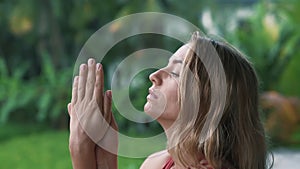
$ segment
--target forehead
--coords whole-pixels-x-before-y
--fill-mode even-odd
[[[171,60],[173,59],[184,60],[187,52],[189,49],[189,44],[186,44],[182,46],[172,55],[173,56],[169,59]]]

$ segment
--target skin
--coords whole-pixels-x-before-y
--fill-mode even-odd
[[[171,126],[176,119],[178,115],[180,109],[178,101],[178,94],[179,78],[183,60],[184,60],[185,54],[189,46],[185,45],[176,51],[173,55],[169,60],[169,62],[165,67],[158,70],[150,75],[149,78],[153,85],[149,89],[149,94],[147,97],[147,101],[144,107],[144,110],[148,115],[153,116],[160,114],[160,116],[156,119],[161,125],[165,131]]]
[[[71,103],[68,104],[68,111],[70,115],[70,133],[69,146],[73,168],[76,169],[117,169],[117,155],[106,151],[102,148],[96,145],[94,142],[86,133],[82,128],[76,115],[84,113],[101,113],[105,119],[116,131],[118,128],[111,111],[111,91],[103,92],[104,76],[101,64],[96,64],[95,59],[89,59],[87,64],[82,64],[80,67],[79,75],[74,78]],[[169,138],[168,130],[176,119],[180,109],[178,102],[178,84],[183,61],[189,45],[184,45],[180,48],[179,48],[169,60],[167,66],[151,74],[149,78],[153,84],[149,89],[149,94],[147,97],[147,102],[144,106],[144,111],[151,116],[156,118],[163,128],[168,138]],[[148,157],[141,166],[141,169],[161,169],[170,157],[169,153],[166,150],[152,154]],[[117,135],[113,135],[109,133],[104,133],[102,140],[110,142],[110,140],[117,140]],[[98,132],[105,132],[104,127]],[[182,168],[175,164],[174,168]],[[118,146],[116,141],[114,146]],[[95,107],[98,107],[97,112]]]
[[[149,79],[151,80],[152,84],[149,90],[149,94],[147,97],[147,102],[144,107],[144,111],[151,116],[155,115],[161,112],[162,108],[164,108],[160,116],[156,119],[160,124],[163,128],[165,132],[168,140],[169,138],[169,134],[168,130],[177,118],[180,108],[178,101],[178,92],[180,72],[182,68],[182,63],[189,48],[188,43],[179,48],[169,60],[169,62],[167,66],[157,71],[150,75]],[[171,157],[167,150],[163,150],[163,151],[155,153],[149,156],[144,162],[141,167],[141,169],[161,169],[166,164],[167,160]],[[212,169],[205,159],[200,162],[200,166],[197,168],[204,169]],[[182,169],[184,168],[176,164],[171,168],[176,169]]]
[[[103,149],[95,144],[82,128],[78,120],[77,115],[84,113],[101,113],[105,119],[113,128],[117,130],[117,125],[112,115],[111,110],[111,91],[107,91],[103,93],[104,80],[103,79],[103,70],[101,65],[96,63],[94,59],[89,59],[87,64],[82,64],[80,67],[79,76],[76,76],[74,79],[72,91],[72,98],[71,103],[68,104],[68,110],[70,117],[70,129],[69,148],[71,156],[73,168],[76,169],[87,169],[85,168],[94,169],[98,168],[105,169],[112,169],[117,168],[117,155],[108,152]],[[105,136],[110,139],[117,140],[116,136],[108,135],[106,132]],[[117,143],[115,146],[117,147]]]
[[[177,50],[169,60],[167,66],[151,74],[149,78],[153,84],[149,89],[149,94],[147,97],[147,102],[144,107],[144,111],[151,116],[155,115],[163,110],[163,113],[156,119],[160,124],[163,128],[167,136],[167,140],[169,137],[168,129],[173,123],[177,118],[180,108],[178,102],[178,92],[180,72],[182,68],[182,63],[185,57],[185,55],[188,49],[188,45],[184,45]],[[158,152],[151,155],[145,160],[140,169],[161,169],[165,164],[170,157],[169,153],[165,149],[164,151]]]

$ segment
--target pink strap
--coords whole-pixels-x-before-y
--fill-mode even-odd
[[[171,157],[170,157],[162,169],[171,169],[171,168],[174,164],[174,162]]]
[[[174,164],[174,162],[171,157],[167,160],[167,161],[165,165],[164,165],[162,169],[171,169],[171,168]],[[200,166],[198,167],[202,167],[200,168],[205,167],[208,169],[213,169],[213,167],[209,165],[207,161],[204,159],[200,161]],[[225,167],[224,169],[226,169]]]

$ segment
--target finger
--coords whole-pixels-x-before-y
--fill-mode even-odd
[[[96,80],[94,90],[94,95],[93,95],[95,98],[98,104],[99,105],[100,105],[99,102],[101,94],[100,87],[101,86],[100,81],[100,70],[101,68],[100,63],[97,63],[96,68]]]
[[[94,59],[92,58],[91,57],[88,61],[88,72],[86,86],[86,93],[85,91],[86,96],[84,96],[90,99],[93,97],[94,89],[96,79],[95,74],[96,64]]]
[[[103,93],[102,95],[104,88],[104,72],[103,67],[100,63],[101,67],[100,71],[99,69],[100,79],[100,90],[102,98],[103,98]],[[103,105],[103,99],[101,100],[100,98],[100,101],[102,101],[101,105]]]
[[[99,106],[101,111],[103,110],[103,80],[102,76],[103,78],[103,73],[101,73],[102,71],[102,66],[99,62],[97,65],[96,76],[96,81],[94,91],[94,97],[95,97],[97,102]]]
[[[111,113],[112,99],[112,94],[111,90],[109,90],[105,92],[104,101],[104,110],[103,115],[105,119],[106,119],[109,124],[110,124],[111,120],[111,115],[112,117]]]
[[[118,126],[116,121],[114,117],[112,112],[110,113],[111,115],[111,127],[117,131],[118,131]]]
[[[73,83],[72,94],[71,103],[74,104],[77,102],[78,92],[78,78],[80,77],[76,76],[75,77]]]
[[[87,81],[87,66],[86,64],[82,64],[80,67],[79,77],[78,88],[78,98],[76,99],[81,100],[85,97],[86,79]]]
[[[69,103],[68,103],[67,107],[69,115],[71,116],[71,105],[73,104]]]

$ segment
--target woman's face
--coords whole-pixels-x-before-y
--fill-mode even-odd
[[[172,56],[169,60],[169,62],[167,66],[158,70],[150,75],[149,78],[153,84],[149,89],[149,94],[147,97],[147,101],[144,107],[144,111],[152,117],[156,119],[160,122],[161,121],[171,121],[171,122],[175,121],[178,115],[180,108],[178,101],[178,97],[179,82],[180,74],[182,67],[182,63],[185,57],[185,55],[188,49],[188,45],[184,45],[178,49]]]

